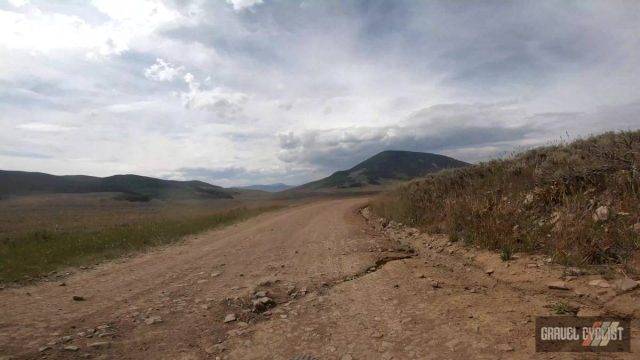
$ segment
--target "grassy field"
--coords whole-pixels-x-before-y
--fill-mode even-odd
[[[54,195],[22,197],[0,201],[0,282],[29,281],[65,267],[91,264],[155,246],[174,242],[187,235],[234,223],[262,213],[285,206],[286,202],[264,201],[245,202],[228,200],[135,203],[114,200],[109,196],[102,194]]]
[[[410,183],[373,201],[372,207],[379,215],[434,233],[448,233],[452,241],[458,241],[500,251],[504,260],[519,251],[549,254],[558,263],[576,265],[626,263],[640,249],[640,131],[609,133],[571,143],[534,149],[503,160],[497,160],[456,170],[444,171]]]

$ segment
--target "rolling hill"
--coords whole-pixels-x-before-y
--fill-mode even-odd
[[[269,192],[277,192],[286,190],[292,187],[292,186],[282,183],[275,183],[273,184],[261,184],[253,185],[238,187],[238,189],[255,190],[257,190]]]
[[[17,171],[6,171],[0,170],[0,196],[57,193],[94,193],[107,192],[122,193],[121,197],[126,200],[145,201],[154,198],[166,199],[171,198],[194,198],[227,199],[234,198],[229,190],[200,181],[182,181],[166,180],[136,175],[117,175],[103,178],[90,176],[59,176],[42,173]]]
[[[319,190],[335,188],[359,188],[371,185],[380,185],[391,181],[408,180],[442,170],[442,169],[463,167],[470,164],[445,156],[436,154],[406,151],[390,151],[379,153],[347,170],[336,172],[325,178],[299,186],[291,190],[297,191],[312,190]]]

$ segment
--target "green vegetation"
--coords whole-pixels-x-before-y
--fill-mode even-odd
[[[503,246],[500,253],[500,259],[503,261],[507,261],[511,260],[513,255],[510,246]]]
[[[67,266],[76,266],[114,258],[130,252],[142,250],[149,247],[175,242],[184,236],[241,221],[264,212],[280,208],[282,206],[273,205],[256,208],[238,208],[207,213],[197,213],[182,217],[170,216],[147,217],[135,222],[97,226],[88,226],[82,229],[75,228],[38,230],[3,236],[0,240],[0,282],[29,280]]]
[[[556,302],[550,306],[550,308],[553,314],[560,315],[576,315],[579,309],[564,302]]]
[[[605,134],[565,144],[538,148],[504,159],[453,170],[447,170],[410,183],[380,197],[372,203],[372,208],[380,215],[434,233],[449,233],[452,239],[498,251],[509,249],[509,253],[523,251],[549,254],[555,262],[574,265],[624,263],[640,246],[640,131]]]

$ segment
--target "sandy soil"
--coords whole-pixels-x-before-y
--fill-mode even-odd
[[[578,308],[584,314],[613,314],[638,317],[638,290],[620,295],[611,289],[594,290],[585,283],[595,276],[566,279],[565,270],[545,263],[538,257],[526,256],[504,263],[494,254],[452,244],[444,237],[421,235],[398,229],[383,229],[374,221],[367,223],[357,210],[368,202],[363,198],[321,201],[266,214],[233,226],[186,239],[183,243],[74,273],[62,280],[0,291],[0,357],[31,358],[176,359],[289,359],[306,353],[320,359],[497,359],[546,359],[597,358],[582,354],[535,354],[534,349],[534,316],[551,314],[550,306],[560,300]],[[260,289],[277,302],[275,307],[263,313],[252,312],[251,301],[254,293]],[[564,276],[571,290],[549,290],[545,284]],[[631,349],[640,349],[640,334],[635,330]],[[607,358],[636,358],[636,354],[618,354]],[[224,317],[233,313],[238,320],[224,323]],[[73,301],[73,296],[83,296],[84,301]]]

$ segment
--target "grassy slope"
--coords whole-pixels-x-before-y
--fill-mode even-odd
[[[76,266],[114,258],[130,252],[144,249],[148,247],[175,242],[184,236],[240,221],[267,211],[277,209],[281,206],[272,205],[254,208],[240,208],[191,213],[183,216],[147,216],[136,221],[126,223],[92,226],[88,224],[82,228],[73,227],[58,229],[45,228],[12,234],[8,237],[0,238],[0,282],[29,280],[67,266]]]
[[[518,251],[548,253],[558,262],[568,264],[596,264],[625,262],[640,245],[640,131],[609,133],[567,144],[534,149],[505,160],[497,160],[470,167],[441,172],[411,183],[374,201],[372,206],[380,215],[433,232],[447,232],[452,239],[491,249],[501,250],[507,254]],[[597,208],[609,210],[610,216],[605,220],[593,219]]]

